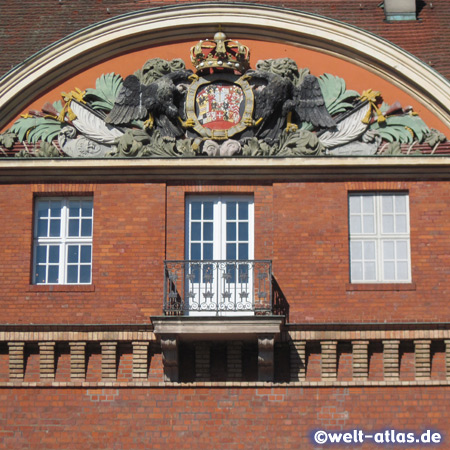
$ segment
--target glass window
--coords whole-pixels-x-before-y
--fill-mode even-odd
[[[35,204],[34,249],[33,273],[32,280],[33,284],[90,284],[92,275],[92,241],[93,219],[93,199],[88,197],[78,198],[72,197],[68,198],[37,198]]]
[[[411,282],[410,257],[409,212],[409,199],[407,193],[364,193],[364,194],[349,194],[350,272],[351,282]]]

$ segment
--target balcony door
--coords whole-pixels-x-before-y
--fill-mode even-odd
[[[189,196],[186,203],[186,259],[189,260],[186,278],[186,295],[185,304],[189,306],[189,315],[253,315],[253,286],[251,261],[254,256],[254,205],[252,196]]]

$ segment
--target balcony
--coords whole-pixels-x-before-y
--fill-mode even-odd
[[[274,314],[273,299],[272,270],[271,260],[206,260],[200,261],[182,260],[180,261],[165,261],[164,305],[163,310],[165,316],[237,316],[270,315]]]

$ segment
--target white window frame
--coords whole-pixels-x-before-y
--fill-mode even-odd
[[[348,194],[349,240],[350,283],[411,283],[410,229],[409,196],[408,192],[360,192]],[[392,198],[393,211],[383,211],[383,205],[388,196]],[[369,211],[367,205],[364,213],[363,198],[373,198],[373,210]],[[384,230],[384,219],[392,221],[393,231],[388,232]],[[396,203],[396,198],[404,197],[405,208],[397,208]],[[367,226],[365,227],[364,215],[367,219]],[[375,277],[369,275],[374,269]],[[373,228],[370,216],[373,216]],[[389,276],[389,271],[394,274]],[[401,227],[404,231],[398,231]],[[390,270],[385,269],[389,266]]]
[[[93,208],[93,196],[81,197],[39,197],[35,198],[35,207],[33,237],[33,259],[32,284],[41,285],[88,285],[92,284],[92,271],[93,217],[94,213]],[[39,217],[38,214],[40,204],[54,201],[61,202],[60,229],[60,236],[38,236]],[[82,226],[81,219],[90,219],[91,231],[90,236],[69,236],[69,203],[74,201],[90,201],[92,204],[92,212],[90,216],[70,216],[73,219],[79,218],[79,231]],[[68,282],[68,266],[78,266],[77,277],[77,282]],[[69,246],[78,246],[78,262],[68,262],[69,252]],[[58,262],[53,262],[49,261],[49,250],[50,246],[59,248],[59,258]],[[90,262],[81,262],[81,246],[90,246]],[[45,263],[37,261],[37,254],[39,246],[47,246]],[[49,282],[49,266],[58,267],[58,276],[56,282]],[[80,281],[80,270],[82,266],[89,267],[89,282]],[[45,280],[41,281],[36,279],[38,272],[38,266],[45,266]],[[47,223],[48,231],[51,223]]]

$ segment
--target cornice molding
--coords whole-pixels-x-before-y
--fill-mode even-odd
[[[6,74],[0,81],[0,129],[16,116],[30,99],[65,77],[86,68],[94,62],[113,57],[124,52],[155,45],[186,40],[199,39],[214,33],[219,23],[234,37],[285,43],[289,45],[300,46],[330,54],[358,64],[388,80],[414,97],[450,127],[450,82],[417,58],[382,38],[361,29],[321,16],[282,8],[241,3],[202,3],[151,9],[122,15],[83,29],[45,48]]]

